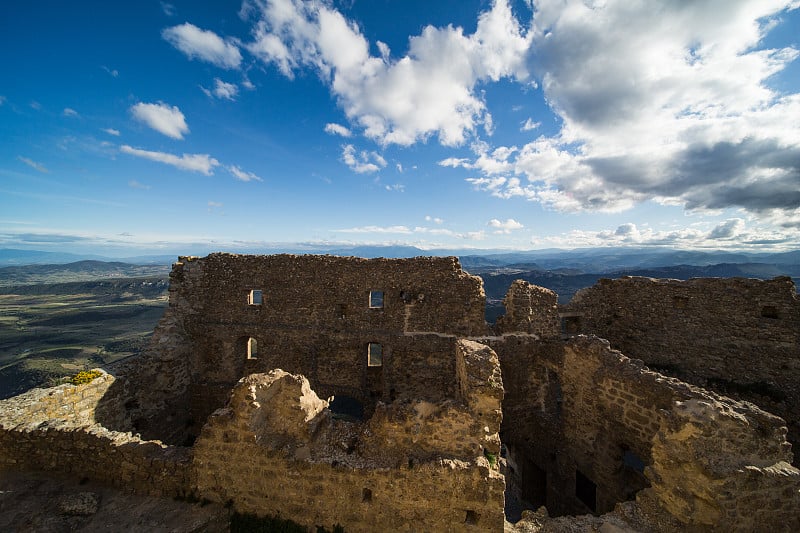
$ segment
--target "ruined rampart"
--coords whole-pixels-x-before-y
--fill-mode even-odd
[[[574,333],[594,334],[609,340],[612,346],[629,356],[641,359],[652,368],[738,399],[750,401],[788,421],[790,442],[800,443],[800,299],[790,278],[782,277],[767,281],[740,278],[720,279],[697,278],[686,281],[630,277],[614,280],[602,279],[595,286],[580,291],[564,310],[566,329]]]
[[[182,257],[171,272],[170,305],[156,332],[152,367],[158,370],[142,376],[138,389],[144,391],[132,416],[142,433],[179,443],[180,437],[157,425],[163,418],[164,406],[178,406],[190,415],[184,422],[194,436],[210,412],[224,405],[232,386],[243,376],[276,368],[305,375],[320,396],[349,396],[362,403],[368,414],[377,400],[387,402],[404,398],[427,398],[434,401],[451,396],[456,373],[451,358],[438,356],[449,349],[445,337],[482,335],[486,330],[484,319],[484,295],[481,280],[463,272],[455,258],[379,259],[370,260],[327,256],[249,256],[215,253],[205,258]],[[170,387],[151,386],[148,382],[159,379]]]
[[[485,456],[497,457],[502,387],[496,355],[489,349],[476,343],[460,340],[453,354],[463,372],[460,389],[464,393],[451,400],[434,403],[422,400],[382,404],[367,424],[360,425],[336,419],[311,389],[305,378],[280,371],[251,375],[236,386],[227,407],[213,413],[194,446],[196,489],[201,497],[220,502],[231,502],[240,511],[262,514],[279,514],[309,526],[344,524],[347,531],[455,531],[470,526],[476,530],[499,531],[503,523],[503,477]],[[248,461],[231,463],[230,457],[248,457]]]
[[[280,515],[310,527],[343,525],[347,531],[501,531],[505,504],[511,518],[523,508],[548,508],[522,522],[549,531],[584,529],[651,531],[799,531],[800,473],[794,466],[783,420],[752,405],[712,393],[655,372],[596,337],[562,338],[558,311],[575,327],[602,323],[632,336],[650,333],[633,329],[638,317],[653,330],[657,353],[669,358],[664,346],[679,342],[660,308],[673,289],[671,281],[644,295],[650,302],[620,321],[623,297],[586,291],[574,309],[558,310],[554,292],[522,282],[514,282],[505,299],[507,311],[490,334],[483,320],[484,295],[480,279],[464,274],[455,259],[364,260],[353,258],[213,254],[206,258],[181,258],[171,272],[170,303],[146,353],[87,385],[38,390],[0,403],[0,469],[44,469],[114,483],[139,493],[184,496],[226,503],[239,512]],[[758,317],[729,319],[749,335],[723,337],[719,317],[699,317],[726,345],[728,356],[711,355],[726,363],[746,357],[735,351],[751,349],[757,354],[791,353],[797,297],[781,300],[773,287],[735,280],[711,285],[707,296],[700,281],[681,286],[679,307],[700,315],[702,297],[715,315],[757,302]],[[713,342],[690,329],[710,351]],[[699,364],[684,371],[691,377],[703,369]],[[796,369],[796,359],[786,358],[787,369]],[[635,287],[626,297],[643,294]]]
[[[580,336],[565,343],[556,341],[533,343],[509,335],[491,345],[498,352],[505,378],[504,423],[500,434],[507,449],[510,469],[506,480],[517,494],[510,494],[536,506],[545,504],[552,515],[611,513],[616,517],[627,514],[628,523],[643,530],[670,531],[699,530],[756,531],[769,526],[783,532],[800,528],[800,472],[792,466],[791,446],[787,443],[785,421],[750,404],[739,403],[645,369],[643,362],[627,358],[600,339]],[[627,507],[618,504],[629,501]]]
[[[77,480],[90,479],[102,481],[137,493],[171,497],[185,494],[189,486],[190,450],[164,444],[157,441],[146,441],[128,432],[112,431],[96,422],[96,412],[108,410],[123,414],[122,406],[109,406],[109,389],[115,381],[111,375],[104,374],[90,383],[81,385],[63,385],[49,389],[34,389],[22,395],[3,401],[0,410],[0,469],[39,470],[58,472],[72,476]]]

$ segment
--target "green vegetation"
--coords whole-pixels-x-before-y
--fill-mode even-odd
[[[486,449],[484,449],[484,456],[488,461],[492,469],[496,468],[497,462],[497,455],[494,453],[490,452]]]

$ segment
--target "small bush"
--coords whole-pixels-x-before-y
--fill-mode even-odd
[[[487,459],[489,463],[491,468],[495,468],[495,467],[497,463],[497,455],[488,451],[488,450],[484,449],[484,455],[486,459]]]
[[[99,377],[103,374],[98,370],[91,370],[89,371],[81,371],[71,378],[71,383],[74,385],[79,385],[89,383],[98,377]]]

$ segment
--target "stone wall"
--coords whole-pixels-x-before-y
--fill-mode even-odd
[[[528,342],[525,337],[508,336],[491,344],[500,356],[506,394],[503,401],[504,421],[501,432],[513,472],[507,475],[522,497],[540,500],[552,514],[612,513],[619,502],[635,499],[634,511],[647,529],[668,531],[714,527],[724,530],[796,530],[800,525],[800,472],[789,464],[793,460],[784,421],[751,405],[716,395],[648,370],[641,361],[629,359],[599,339],[580,336],[565,342]]]
[[[110,375],[105,373],[87,385],[63,385],[49,389],[34,389],[22,395],[0,402],[0,469],[41,470],[65,473],[79,480],[86,478],[103,481],[138,493],[172,497],[185,493],[189,486],[190,450],[165,445],[157,441],[144,441],[130,433],[112,431],[97,423],[95,416],[98,410],[114,411],[121,414],[125,412],[121,405],[109,409],[107,393],[116,380]]]
[[[496,355],[486,346],[460,340],[451,353],[461,371],[457,398],[437,402],[400,400],[388,405],[380,403],[374,416],[365,424],[334,418],[304,377],[279,370],[248,376],[235,387],[227,407],[213,413],[194,446],[197,496],[220,502],[231,502],[237,511],[284,516],[309,527],[343,525],[347,531],[446,531],[463,530],[500,531],[503,526],[503,477],[486,457],[497,458],[502,387]],[[248,461],[230,461],[231,457],[246,457]]]
[[[130,416],[150,422],[138,424],[143,433],[177,443],[176,436],[167,435],[168,428],[158,428],[164,410],[177,406],[190,414],[183,419],[195,435],[210,412],[224,405],[231,387],[243,376],[278,368],[305,375],[321,395],[347,395],[365,404],[368,414],[377,400],[411,397],[437,400],[451,395],[455,377],[452,357],[439,357],[446,343],[436,341],[441,337],[484,335],[484,295],[481,280],[462,271],[456,258],[374,259],[287,255],[257,256],[213,254],[204,258],[182,257],[172,268],[170,291],[170,308],[156,331],[148,374],[132,377],[140,391],[137,411]],[[382,366],[369,366],[367,354],[369,343],[380,344],[383,354]],[[166,387],[151,387],[147,381],[160,379]]]
[[[673,280],[626,277],[615,280],[602,279],[595,286],[580,291],[565,309],[577,333],[594,334],[609,340],[613,347],[632,357],[641,359],[650,367],[738,399],[750,401],[784,418],[788,422],[790,442],[800,443],[800,301],[791,278],[781,277],[766,281],[744,278]]]
[[[495,329],[500,333],[512,332],[533,334],[543,339],[559,338],[560,334],[559,312],[557,303],[558,295],[549,289],[533,285],[523,280],[516,280],[511,285],[503,301],[506,311],[504,315],[498,318]]]

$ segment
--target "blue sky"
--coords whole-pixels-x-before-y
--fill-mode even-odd
[[[122,255],[222,250],[257,251],[281,243],[356,244],[408,244],[426,248],[526,249],[607,246],[664,246],[689,249],[785,250],[797,248],[800,235],[800,7],[796,0],[664,2],[594,1],[350,0],[342,1],[248,0],[241,2],[5,2],[0,13],[0,246]]]

